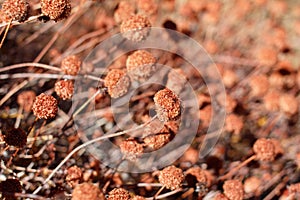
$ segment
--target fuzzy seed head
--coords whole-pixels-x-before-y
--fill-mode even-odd
[[[148,35],[150,30],[151,24],[147,17],[140,15],[134,15],[127,19],[128,20],[123,21],[120,27],[120,31],[123,36],[129,40],[136,42],[138,42],[144,40]]]
[[[4,140],[6,143],[6,144],[17,147],[17,148],[21,148],[25,146],[27,142],[27,135],[25,131],[19,128],[13,128],[4,133]]]
[[[118,98],[126,94],[130,85],[130,80],[129,78],[123,70],[117,69],[112,69],[112,70],[108,72],[104,80],[104,84],[106,88],[107,87],[109,95],[113,98]]]
[[[72,187],[74,187],[81,181],[82,177],[83,174],[81,169],[80,168],[76,166],[71,166],[73,167],[68,168],[67,173],[66,180],[68,184]]]
[[[20,183],[21,182],[16,179],[7,179],[4,181],[0,182],[0,192],[2,193],[2,197],[5,199],[10,200],[16,199],[13,194],[16,193],[21,193],[22,191],[22,187]]]
[[[99,188],[91,183],[83,183],[76,186],[72,193],[72,200],[103,200],[105,199],[103,194],[102,193]]]
[[[69,16],[71,9],[70,1],[68,0],[41,0],[41,10],[43,15],[47,16],[51,19],[55,21],[58,21]]]
[[[155,69],[155,65],[156,59],[150,52],[143,50],[137,50],[127,58],[126,63],[127,70],[130,77],[131,77],[135,80],[145,80],[145,79],[150,77],[154,71]]]
[[[2,5],[2,9],[4,12],[4,13],[9,20],[13,20],[17,21],[22,22],[27,18],[28,11],[29,9],[29,5],[26,0],[5,0]]]
[[[181,169],[174,166],[170,166],[165,168],[161,171],[160,172],[158,178],[160,183],[162,184],[168,189],[174,190],[180,188],[183,181],[184,181],[184,177],[183,173]]]
[[[74,55],[70,55],[63,59],[61,64],[61,68],[64,73],[68,75],[73,75],[73,76],[77,75],[80,69],[81,63],[82,63],[80,59],[76,56]]]
[[[113,189],[113,190],[109,192],[109,196],[108,196],[107,200],[130,200],[131,198],[130,193],[126,190],[122,188],[117,188]]]
[[[171,134],[169,133],[158,133],[160,134],[150,135],[148,136],[143,139],[144,143],[152,149],[155,150],[157,150],[161,148],[165,145],[170,141]]]
[[[32,108],[36,95],[34,91],[24,91],[20,93],[17,98],[17,102],[26,112],[30,112]]]
[[[272,161],[274,160],[276,155],[274,143],[273,144],[272,140],[264,138],[260,138],[255,142],[253,146],[253,150],[259,160],[264,161]]]
[[[223,186],[224,192],[224,193],[229,200],[243,200],[244,193],[243,186],[242,182],[238,180],[228,180],[226,181],[225,182]]]
[[[127,1],[121,1],[118,5],[118,7],[116,11],[114,13],[114,18],[117,23],[120,23],[132,16],[134,15],[135,11],[134,6],[133,8],[132,4]]]
[[[41,94],[35,98],[35,100],[32,109],[35,116],[40,119],[47,119],[54,118],[56,115],[58,110],[57,101],[53,96],[42,93],[43,94]]]
[[[60,80],[55,83],[54,89],[58,96],[64,100],[71,99],[73,95],[74,91],[74,85],[72,81],[70,80]]]
[[[159,120],[162,121],[166,122],[168,121],[175,120],[180,116],[181,110],[181,105],[179,97],[173,92],[170,90],[166,88],[166,89],[161,90],[155,94],[154,99],[154,101],[156,108],[157,115]]]
[[[143,145],[138,143],[138,142],[132,139],[128,139],[124,141],[120,144],[120,149],[123,154],[130,160],[134,161],[136,158],[142,154],[144,150],[143,149]]]

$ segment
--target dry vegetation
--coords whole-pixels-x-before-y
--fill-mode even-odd
[[[299,119],[300,83],[300,3],[295,0],[163,0],[131,0],[125,1],[99,0],[0,0],[0,31],[1,35],[0,68],[0,199],[53,199],[92,200],[194,199],[235,200],[249,199],[282,200],[300,199],[300,124]],[[211,94],[201,75],[186,67],[186,61],[178,55],[154,49],[139,50],[128,53],[112,61],[105,72],[96,76],[91,74],[96,67],[84,64],[85,57],[101,42],[120,32],[126,41],[143,42],[151,31],[150,27],[163,27],[186,34],[203,46],[217,66],[226,90],[226,103],[216,95],[217,102],[212,102]],[[184,101],[180,96],[186,82],[191,84],[197,97],[200,123],[195,138],[183,155],[171,165],[145,173],[120,172],[117,167],[125,162],[133,164],[144,154],[161,149],[181,134],[180,130],[181,116],[186,110],[183,105]],[[132,120],[140,125],[133,128],[125,125],[119,128],[111,109],[111,102],[127,94],[132,84],[149,79],[158,69],[159,64],[168,66],[173,69],[164,78],[166,87],[156,84],[138,89],[131,98],[129,103]],[[89,100],[83,104],[90,112],[97,113],[99,129],[95,130],[91,138],[87,138],[73,120],[77,115],[87,125],[91,117],[71,108],[73,95],[76,95],[76,77],[86,77],[99,85],[87,89]],[[217,143],[209,154],[202,159],[198,156],[211,120],[213,109],[216,103],[224,106],[226,114],[225,123]],[[123,156],[115,169],[108,167],[89,150],[89,141],[100,142],[107,138],[119,148]],[[214,77],[216,72],[207,69],[207,76]],[[167,156],[178,150],[173,149]],[[111,154],[109,149],[104,153]],[[168,37],[177,42],[176,38]]]

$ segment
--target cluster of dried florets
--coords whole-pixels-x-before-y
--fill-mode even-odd
[[[1,17],[2,21],[4,18],[6,22],[11,20],[13,21],[24,22],[28,17],[29,10],[30,8],[29,3],[25,0],[5,0],[2,5],[2,9],[4,17],[2,15]],[[41,10],[42,14],[52,20],[57,21],[67,18],[70,15],[71,11],[71,5],[69,0],[41,0]]]
[[[42,93],[43,94],[41,94],[35,98],[35,100],[32,109],[35,116],[40,119],[47,119],[54,118],[56,115],[58,111],[57,101],[53,96]]]

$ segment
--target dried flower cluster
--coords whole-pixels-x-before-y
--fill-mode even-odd
[[[113,98],[118,98],[126,94],[130,85],[130,80],[129,78],[123,70],[117,69],[111,69],[107,74],[104,80],[104,84],[106,88],[107,87],[109,95]]]
[[[68,75],[73,75],[73,76],[77,75],[80,69],[81,65],[81,61],[78,57],[74,55],[69,55],[71,56],[68,56],[62,60],[61,64],[61,68],[64,73]]]
[[[144,138],[143,140],[145,144],[149,147],[154,150],[157,150],[161,148],[169,142],[171,138],[171,134],[169,133],[157,133],[159,134],[150,135]]]
[[[55,83],[54,89],[58,96],[64,100],[71,99],[73,95],[74,91],[74,85],[72,81],[70,80],[60,80]]]
[[[68,184],[72,187],[74,187],[81,182],[83,174],[81,169],[80,168],[76,166],[71,166],[73,167],[68,168],[67,173],[66,180]]]
[[[243,185],[241,181],[237,180],[226,180],[223,186],[225,196],[230,200],[243,200],[244,194]]]
[[[144,149],[143,150],[143,145],[137,142],[136,140],[132,139],[128,139],[124,141],[120,144],[120,149],[123,154],[124,154],[127,159],[134,161],[137,157],[143,153]]]
[[[50,0],[41,0],[41,10],[43,15],[47,16],[51,19],[55,21],[58,21],[68,17],[70,15],[71,11],[71,5],[69,0],[54,0],[56,1]]]
[[[2,5],[2,9],[7,18],[11,20],[15,20],[20,22],[24,21],[27,17],[29,8],[29,5],[26,0],[5,0]]]
[[[129,76],[135,80],[143,80],[150,77],[154,71],[155,69],[156,58],[149,52],[144,50],[138,50],[136,51],[130,55],[128,57],[126,61],[127,73],[128,71]]]
[[[271,139],[270,139],[261,138],[257,140],[253,146],[253,150],[255,153],[257,157],[257,159],[264,161],[273,161],[275,159],[276,153],[274,144]]]
[[[160,183],[168,189],[174,190],[180,188],[184,179],[184,175],[182,171],[182,169],[176,167],[172,165],[172,166],[167,167],[160,171],[158,178]]]
[[[134,15],[127,19],[128,20],[123,21],[120,27],[120,31],[124,37],[135,42],[139,42],[143,40],[145,40],[148,35],[150,30],[151,24],[147,17],[146,17],[142,15]]]
[[[102,193],[99,188],[91,183],[83,183],[76,186],[72,193],[72,200],[103,200],[105,199],[103,194]]]
[[[170,90],[166,88],[157,92],[154,97],[155,106],[156,106],[157,115],[160,120],[165,122],[178,119],[179,115],[180,117],[181,109],[181,105],[179,97],[173,92]]]
[[[131,198],[130,193],[126,190],[122,188],[116,188],[111,191],[109,193],[107,200],[130,200]]]
[[[58,111],[57,100],[52,96],[41,93],[43,94],[38,95],[35,99],[32,109],[35,116],[40,119],[47,119],[54,118],[56,115]]]

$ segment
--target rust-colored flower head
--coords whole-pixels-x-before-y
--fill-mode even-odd
[[[20,183],[21,182],[16,179],[7,179],[4,181],[0,182],[0,191],[2,194],[2,198],[6,199],[7,200],[13,200],[17,198],[15,196],[14,198],[14,193],[21,193],[22,191],[22,187]]]
[[[21,148],[25,146],[27,142],[27,135],[25,131],[20,128],[13,128],[5,132],[4,133],[4,140],[8,146],[9,145],[14,146],[18,148]]]
[[[244,193],[243,186],[242,182],[238,180],[226,180],[223,186],[224,193],[229,200],[243,200]]]
[[[202,183],[206,185],[207,181],[207,179],[206,174],[204,170],[197,166],[195,167],[189,168],[185,173],[186,178],[188,176],[192,176],[196,178],[197,182]]]
[[[127,19],[128,20],[123,21],[120,27],[120,31],[123,36],[129,40],[136,42],[138,42],[144,40],[148,35],[150,30],[151,24],[147,17],[146,17],[142,15],[134,15]]]
[[[81,183],[83,184],[78,184],[75,188],[72,193],[72,200],[105,200],[104,196],[98,187],[94,185],[91,183]]]
[[[130,79],[123,70],[117,69],[111,69],[107,74],[104,80],[104,84],[106,88],[107,87],[109,95],[113,98],[118,98],[126,94],[130,85]]]
[[[24,91],[20,93],[17,98],[17,102],[22,108],[23,106],[24,111],[29,112],[31,111],[36,95],[34,91]]]
[[[73,76],[77,75],[80,69],[82,61],[81,63],[81,61],[78,57],[74,55],[69,55],[71,56],[68,56],[62,60],[61,64],[61,68],[64,73],[68,75],[73,75]]]
[[[161,90],[155,94],[154,99],[154,101],[156,108],[157,115],[159,120],[165,122],[178,119],[181,113],[181,103],[179,98],[175,93],[170,90],[166,88],[166,89]]]
[[[55,83],[54,89],[58,96],[64,100],[71,99],[73,95],[74,89],[74,85],[72,81],[70,80],[60,80]]]
[[[82,181],[82,175],[83,175],[82,171],[79,167],[75,166],[71,166],[73,167],[68,168],[67,173],[66,180],[68,184],[72,187],[74,187]]]
[[[276,155],[275,148],[274,144],[271,139],[261,138],[255,142],[253,146],[253,150],[256,155],[258,160],[267,161],[272,161],[275,159]]]
[[[129,55],[126,61],[126,65],[129,76],[133,78],[135,80],[140,80],[142,81],[150,77],[155,70],[155,67],[156,59],[150,52],[143,50],[138,50],[133,53],[134,54]]]
[[[157,133],[159,134],[150,135],[146,137],[143,139],[144,143],[152,149],[155,150],[157,150],[161,148],[165,145],[170,141],[171,135],[170,133]]]
[[[118,4],[118,8],[115,10],[114,14],[114,18],[117,23],[120,23],[132,16],[133,16],[135,12],[135,8],[134,7],[130,2],[126,1],[122,1]]]
[[[117,188],[113,189],[113,190],[109,192],[109,196],[108,196],[107,200],[130,200],[131,198],[130,193],[126,190],[122,188]]]
[[[29,8],[29,5],[26,0],[5,0],[2,5],[2,9],[4,13],[9,20],[15,20],[21,22],[25,21],[25,20],[27,17],[28,12]]]
[[[68,17],[71,11],[71,7],[70,0],[41,0],[41,10],[43,15],[48,16],[51,20],[58,21]]]
[[[136,140],[132,139],[128,139],[124,141],[120,144],[120,149],[122,153],[126,156],[126,158],[133,161],[139,156],[143,153],[144,149],[143,150],[143,145],[137,142]]]
[[[169,166],[163,169],[163,170],[159,172],[159,176],[158,177],[160,183],[162,184],[168,189],[174,190],[180,188],[182,183],[184,180],[184,175],[181,169],[174,166]]]
[[[57,101],[53,96],[42,93],[43,94],[41,94],[35,98],[35,100],[32,109],[35,116],[40,119],[45,119],[54,118],[56,115],[58,110]]]

